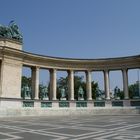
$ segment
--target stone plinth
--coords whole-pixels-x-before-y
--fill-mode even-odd
[[[15,49],[22,50],[22,43],[18,41],[12,39],[0,38],[0,46],[5,47],[7,47]]]
[[[21,85],[22,67],[22,63],[21,59],[17,59],[16,55],[13,55],[12,52],[7,52],[9,53],[2,54],[2,57],[0,65],[1,72],[0,77],[0,97],[7,98],[21,98]],[[20,50],[22,49],[22,44],[13,40],[0,38],[0,47],[7,47]],[[6,48],[4,51],[6,52]]]

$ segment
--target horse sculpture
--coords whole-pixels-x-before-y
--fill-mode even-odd
[[[22,42],[23,37],[22,36],[20,32],[18,27],[14,21],[11,21],[9,24],[9,26],[6,26],[0,25],[0,37],[8,38],[15,39]]]

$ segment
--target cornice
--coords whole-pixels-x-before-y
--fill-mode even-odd
[[[85,70],[103,70],[106,68],[110,69],[111,70],[118,70],[124,68],[128,68],[126,69],[133,68],[140,68],[140,55],[124,57],[112,58],[91,59],[81,59],[65,58],[53,57],[41,55],[31,53],[19,50],[6,47],[0,47],[0,57],[5,56],[3,57],[8,57],[11,59],[16,59],[20,61],[21,61],[22,64],[26,66],[38,66],[42,68],[54,68],[62,70],[64,69]]]

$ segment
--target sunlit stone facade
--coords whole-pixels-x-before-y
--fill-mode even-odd
[[[109,75],[109,72],[113,70],[122,70],[123,82],[124,94],[125,100],[121,101],[123,106],[131,106],[131,100],[129,100],[128,85],[128,70],[133,69],[140,68],[140,55],[135,56],[115,58],[99,59],[79,59],[61,58],[38,55],[22,51],[22,44],[14,40],[5,39],[1,38],[0,41],[0,99],[0,108],[6,107],[7,108],[24,108],[24,103],[28,102],[30,107],[36,108],[41,108],[43,103],[45,107],[56,108],[60,109],[60,101],[57,100],[57,81],[56,83],[57,71],[62,70],[68,72],[68,99],[66,102],[67,105],[65,107],[69,108],[74,108],[78,107],[77,102],[74,98],[74,71],[81,71],[85,72],[86,78],[86,89],[87,99],[83,102],[85,102],[85,107],[95,109],[95,104],[92,98],[91,83],[91,72],[98,71],[102,71],[104,74],[104,80],[105,94],[106,100],[103,102],[105,103],[104,107],[112,107],[112,102],[110,99]],[[32,91],[35,99],[30,100],[26,100],[21,98],[21,84],[22,70],[23,66],[31,68],[32,84]],[[50,96],[49,100],[43,101],[39,100],[39,70],[41,68],[49,70],[50,74]],[[140,102],[140,100],[136,101]]]

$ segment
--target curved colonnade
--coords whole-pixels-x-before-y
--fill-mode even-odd
[[[118,58],[98,59],[74,59],[64,58],[48,57],[39,55],[31,54],[26,52],[22,52],[23,58],[24,58],[23,62],[23,66],[30,67],[32,72],[32,76],[34,80],[36,87],[34,87],[35,95],[35,99],[39,98],[38,97],[38,93],[39,75],[39,69],[45,69],[49,70],[50,74],[51,92],[49,93],[52,93],[51,100],[56,100],[56,77],[57,71],[67,71],[68,75],[69,83],[69,100],[74,100],[74,72],[77,71],[81,71],[85,72],[86,76],[86,81],[87,87],[86,85],[87,96],[87,100],[92,100],[91,85],[91,72],[98,71],[102,71],[104,74],[104,81],[105,89],[106,99],[110,99],[109,77],[109,71],[120,70],[122,71],[123,80],[123,84],[125,96],[125,99],[129,99],[128,90],[128,76],[127,71],[130,69],[134,69],[139,68],[140,62],[140,56],[135,56]]]
[[[91,102],[92,100],[91,81],[91,73],[95,71],[101,71],[105,74],[104,75],[105,95],[107,100],[110,100],[109,77],[109,71],[120,70],[122,71],[123,82],[124,94],[125,99],[129,99],[128,88],[128,75],[127,73],[129,69],[133,69],[140,68],[140,55],[127,57],[112,58],[100,59],[78,59],[62,58],[52,57],[34,54],[23,51],[22,50],[22,44],[13,40],[5,39],[0,39],[0,48],[1,70],[1,74],[0,76],[1,80],[0,91],[1,105],[2,105],[6,106],[2,102],[2,100],[6,101],[9,99],[21,99],[20,95],[21,89],[21,84],[22,68],[23,66],[32,68],[31,69],[32,75],[32,91],[36,100],[39,100],[39,69],[45,69],[49,70],[50,74],[50,85],[51,83],[50,90],[50,101],[54,101],[55,104],[57,99],[56,96],[57,83],[56,80],[57,75],[57,71],[67,71],[68,75],[69,84],[68,87],[69,95],[68,93],[68,98],[69,102],[74,101],[74,72],[77,71],[84,71],[86,75],[86,87],[87,101]]]

